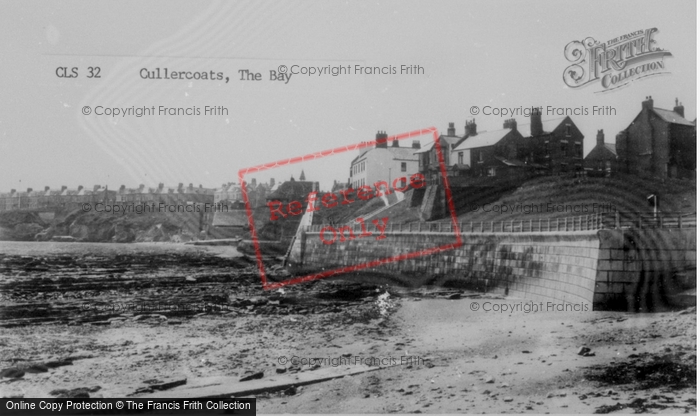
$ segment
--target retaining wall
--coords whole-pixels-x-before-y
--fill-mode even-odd
[[[565,232],[519,233],[462,233],[463,246],[433,254],[383,264],[371,270],[413,286],[428,284],[448,284],[486,291],[493,291],[531,300],[589,304],[598,309],[621,308],[634,309],[649,308],[649,303],[668,303],[668,297],[688,285],[680,284],[679,270],[690,270],[696,266],[696,244],[695,229],[677,230],[660,229],[636,231],[624,230],[605,230]],[[386,232],[386,239],[376,240],[374,236],[337,241],[332,244],[324,244],[318,232],[303,232],[294,256],[305,269],[322,270],[361,264],[455,243],[457,237],[452,233],[434,233]],[[656,292],[661,294],[650,300],[640,299]]]

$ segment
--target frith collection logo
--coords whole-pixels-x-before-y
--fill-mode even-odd
[[[602,89],[596,93],[606,92],[623,87],[636,80],[646,77],[671,73],[665,70],[664,57],[673,55],[669,52],[657,47],[653,36],[659,32],[657,28],[636,31],[604,42],[597,41],[593,38],[589,37],[581,41],[573,41],[566,45],[564,53],[567,60],[573,63],[566,68],[563,74],[563,78],[566,85],[572,88],[579,88],[591,85],[596,82],[600,82]]]

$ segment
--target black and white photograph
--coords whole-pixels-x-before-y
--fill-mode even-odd
[[[0,0],[0,413],[9,415],[80,414],[697,414],[697,5],[696,1],[450,0],[259,0]]]

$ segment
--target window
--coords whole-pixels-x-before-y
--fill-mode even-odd
[[[571,134],[572,129],[571,128],[571,124],[566,124],[566,128],[565,133],[566,137],[570,137],[572,133]]]
[[[458,164],[464,164],[463,156],[463,152],[458,152]]]
[[[483,163],[483,151],[479,150],[478,153],[478,161],[479,163]]]
[[[401,172],[406,172],[407,170],[407,166],[406,162],[401,162]]]
[[[560,144],[561,152],[565,155],[567,154],[568,144],[567,142],[563,141]]]
[[[582,158],[583,154],[582,153],[582,148],[581,143],[577,143],[579,142],[575,143],[575,157]]]
[[[488,176],[492,176],[490,177],[496,176],[496,169],[493,167],[492,167],[488,169]]]

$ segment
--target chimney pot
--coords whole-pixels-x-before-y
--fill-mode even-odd
[[[536,107],[532,107],[530,116],[531,120],[530,128],[531,130],[530,134],[534,137],[542,135],[543,131],[542,119],[541,118],[541,112],[540,108]]]
[[[604,143],[604,133],[603,129],[599,129],[597,133],[597,144],[599,145],[603,145]]]
[[[477,135],[477,126],[475,122],[475,119],[470,120],[472,121],[467,121],[466,125],[465,126],[465,132],[466,136],[473,136]]]
[[[685,117],[684,112],[684,108],[683,104],[679,102],[677,98],[676,97],[674,111],[682,117]]]
[[[412,148],[415,149],[420,149],[420,141],[418,140],[413,140],[412,143]]]
[[[375,147],[378,148],[387,148],[387,143],[388,135],[383,131],[379,131],[376,135],[376,142]]]

